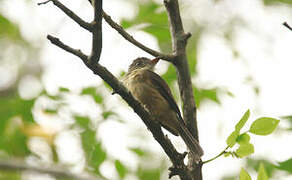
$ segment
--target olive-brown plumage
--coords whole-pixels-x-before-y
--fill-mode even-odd
[[[128,72],[123,80],[125,85],[136,99],[147,109],[157,122],[158,122],[166,129],[176,136],[180,135],[184,140],[189,149],[196,155],[198,160],[203,155],[203,151],[199,144],[193,137],[186,127],[181,116],[180,111],[166,82],[157,74],[153,70],[155,66],[159,59],[157,58],[153,60],[147,59],[149,58],[142,58],[144,57],[135,59],[128,69]]]

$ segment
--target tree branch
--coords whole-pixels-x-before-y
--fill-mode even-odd
[[[151,132],[156,140],[161,146],[172,162],[173,164],[173,168],[169,169],[173,172],[169,176],[178,175],[184,180],[190,180],[190,173],[184,163],[185,154],[181,154],[177,152],[170,140],[163,133],[159,124],[155,123],[155,122],[150,115],[144,108],[131,94],[117,78],[110,72],[104,67],[99,64],[88,64],[88,56],[84,54],[79,50],[72,48],[62,42],[57,38],[50,35],[46,36],[51,42],[51,43],[68,52],[74,55],[79,57],[84,63],[87,67],[93,71],[93,73],[99,76],[107,83],[113,88],[113,91],[120,95],[128,104],[139,116],[147,127]]]
[[[68,16],[83,28],[91,32],[93,27],[92,26],[91,24],[86,22],[86,21],[83,20],[72,11],[69,9],[67,7],[57,0],[49,0],[39,3],[38,4],[38,5],[42,5],[47,3],[51,1],[56,6],[60,9]]]
[[[287,22],[284,22],[283,25],[288,28],[288,29],[292,31],[292,27],[290,26],[289,25]]]
[[[23,162],[21,162],[13,160],[5,161],[1,160],[0,163],[0,168],[1,170],[14,171],[24,171],[24,170],[36,172],[45,174],[49,174],[55,176],[55,177],[72,179],[81,180],[98,180],[97,178],[91,177],[79,176],[81,175],[74,174],[65,170],[63,170],[59,168],[52,168],[37,166],[39,167],[29,165]]]
[[[90,64],[97,63],[99,63],[98,62],[100,58],[102,47],[102,10],[102,0],[92,0],[92,4],[94,11],[94,19],[92,23],[93,27],[92,34],[92,47],[91,54],[89,58],[89,62]]]
[[[228,145],[224,150],[214,157],[208,160],[202,162],[202,164],[205,164],[210,162],[216,159],[226,153],[228,152],[226,151],[229,147]]]
[[[196,112],[196,107],[194,98],[193,94],[193,90],[189,68],[188,62],[186,54],[186,50],[187,40],[191,35],[190,33],[185,33],[183,27],[180,15],[178,0],[164,0],[164,4],[166,8],[170,25],[172,42],[172,48],[174,53],[176,57],[173,63],[176,68],[178,79],[178,83],[180,91],[181,98],[183,103],[183,116],[188,128],[195,138],[198,140],[198,134]],[[202,164],[201,162],[195,164],[194,156],[193,158],[191,154],[189,157],[188,167],[190,168],[194,175],[191,179],[197,180],[201,180],[202,178],[201,168]]]
[[[76,49],[74,49],[63,43],[57,38],[50,35],[47,35],[47,39],[50,40],[51,43],[54,44],[68,52],[75,55],[76,56],[77,56],[83,60],[83,61],[87,61],[88,57],[84,54],[80,51],[82,50]]]

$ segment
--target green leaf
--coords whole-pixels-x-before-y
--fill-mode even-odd
[[[249,173],[245,171],[244,168],[241,168],[240,174],[240,178],[238,179],[243,180],[252,180],[249,174],[247,174]]]
[[[32,114],[32,109],[34,105],[35,99],[28,100],[24,100],[22,99],[17,95],[14,96],[1,98],[0,103],[0,136],[2,131],[3,133],[3,128],[5,128],[5,125],[8,120],[9,119],[15,116],[20,116],[24,122],[28,122],[30,123],[34,122],[34,120]]]
[[[247,121],[250,115],[250,110],[248,109],[244,114],[238,123],[236,124],[235,128],[239,133],[240,131]]]
[[[61,92],[70,92],[70,90],[69,89],[64,87],[60,87],[59,90]]]
[[[271,162],[264,159],[247,158],[247,167],[251,167],[252,168],[256,171],[257,171],[261,163],[262,164],[263,164],[265,168],[266,172],[269,177],[271,177],[275,171],[276,166],[272,163]]]
[[[58,110],[57,112],[57,109],[46,109],[42,112],[49,114],[57,114]]]
[[[253,144],[247,143],[245,144],[241,144],[238,149],[237,149],[235,153],[236,153],[237,156],[241,158],[249,155],[253,153],[254,153],[254,148]]]
[[[250,132],[257,135],[266,135],[270,134],[274,131],[277,126],[279,122],[279,120],[272,118],[267,117],[263,117],[254,121],[251,126],[249,132]]]
[[[47,94],[46,95],[47,97],[53,100],[57,101],[62,99],[62,96],[60,95],[53,95],[55,96]]]
[[[99,167],[105,160],[107,156],[106,152],[102,149],[102,147],[101,143],[96,140],[96,132],[92,130],[88,129],[87,130],[81,133],[82,146],[85,153],[86,159],[88,164],[92,169],[92,170],[95,174],[100,175]]]
[[[81,93],[81,95],[92,95],[96,94],[96,90],[97,92],[96,87],[86,87],[88,88],[84,88]]]
[[[249,144],[250,138],[250,136],[246,133],[239,135],[236,140],[237,143],[240,144]]]
[[[5,170],[0,170],[0,180],[21,180],[22,178],[21,179],[21,175],[20,171],[8,171],[4,169]]]
[[[111,116],[116,115],[116,113],[112,111],[104,111],[102,114],[103,118],[106,119],[107,119]]]
[[[23,157],[29,154],[30,152],[27,146],[27,140],[28,138],[23,134],[19,128],[20,127],[16,127],[16,129],[11,129],[5,133],[4,132],[4,136],[1,136],[0,139],[0,150],[2,150],[6,152],[11,156],[19,157]],[[14,123],[12,120],[10,123]]]
[[[216,104],[220,104],[220,100],[218,98],[218,93],[220,89],[219,88],[207,89],[197,88],[195,85],[194,87],[194,95],[197,107],[200,107],[201,102],[203,102],[203,101],[208,99],[212,101],[218,103]]]
[[[124,178],[126,175],[128,171],[126,167],[125,168],[124,164],[122,164],[119,160],[115,160],[115,167],[118,173],[120,178],[123,179],[124,179]]]
[[[89,117],[87,117],[75,115],[74,118],[75,119],[77,124],[83,128],[88,129],[89,127],[90,120]]]
[[[225,152],[227,153],[224,153],[224,157],[227,157],[233,154],[229,152]]]
[[[0,39],[4,38],[2,37],[9,38],[11,40],[20,41],[24,41],[24,40],[21,35],[19,28],[16,24],[13,23],[8,19],[1,14],[0,15]]]
[[[268,176],[266,172],[263,164],[261,163],[259,167],[258,173],[257,180],[268,180]]]
[[[103,102],[103,98],[99,93],[98,95],[96,87],[86,87],[88,88],[84,88],[81,93],[81,95],[91,95],[95,101],[96,103],[101,104]]]
[[[292,158],[289,159],[285,161],[277,163],[280,165],[276,166],[277,168],[288,172],[292,174]]]
[[[280,3],[288,4],[292,4],[292,1],[290,0],[263,0],[264,4],[267,5],[274,5],[278,3],[279,3],[282,4]]]
[[[226,141],[227,145],[231,148],[232,147],[236,144],[236,139],[238,138],[239,134],[239,132],[237,131],[233,131],[229,136]]]
[[[138,179],[141,180],[160,180],[160,169],[147,169],[139,167],[137,174],[138,175]]]
[[[129,148],[129,150],[133,152],[137,155],[141,157],[146,155],[146,152],[143,150],[139,148]]]

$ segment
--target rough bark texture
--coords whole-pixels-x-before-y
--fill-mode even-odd
[[[178,83],[180,91],[181,98],[183,103],[183,116],[188,128],[196,139],[199,141],[198,136],[197,122],[196,113],[196,107],[194,98],[192,85],[188,62],[186,52],[187,39],[191,36],[190,33],[185,33],[183,27],[180,15],[178,0],[163,0],[168,13],[169,20],[171,32],[173,52],[175,56],[173,63],[176,68],[178,79]],[[190,154],[188,164],[189,171],[190,170],[194,176],[190,177],[194,180],[202,180],[201,166],[202,168],[201,160],[199,163],[195,163],[194,158]]]

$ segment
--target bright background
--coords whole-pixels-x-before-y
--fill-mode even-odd
[[[44,128],[47,136],[54,135],[53,142],[47,142],[46,137],[34,137],[40,134],[25,133],[29,138],[26,143],[32,154],[23,157],[29,164],[54,164],[51,148],[52,144],[57,148],[58,163],[77,173],[86,171],[86,160],[79,128],[70,128],[75,123],[72,113],[90,117],[91,125],[97,129],[96,137],[107,154],[107,159],[99,167],[101,175],[109,179],[119,179],[114,163],[117,158],[130,172],[135,172],[142,161],[143,167],[163,166],[161,179],[166,179],[169,162],[162,150],[149,133],[142,122],[118,95],[110,95],[111,91],[105,87],[100,79],[87,69],[79,59],[56,47],[46,40],[46,35],[51,34],[60,38],[63,42],[88,54],[91,48],[91,35],[63,14],[60,10],[51,3],[37,7],[37,1],[1,0],[0,13],[19,27],[21,37],[33,47],[28,50],[14,42],[8,45],[0,44],[3,50],[0,56],[0,90],[4,91],[15,83],[20,97],[26,99],[36,98],[33,108],[33,118],[38,127]],[[251,119],[243,130],[248,130],[249,125],[257,118],[264,116],[279,118],[283,116],[291,115],[292,99],[291,69],[292,65],[292,33],[281,24],[292,19],[291,3],[268,4],[273,1],[247,0],[243,1],[223,0],[212,1],[198,0],[184,0],[179,2],[186,32],[191,32],[193,36],[189,46],[196,50],[190,52],[194,58],[189,60],[193,62],[197,60],[197,64],[191,67],[196,69],[193,73],[193,82],[196,88],[210,90],[214,95],[202,98],[198,111],[198,121],[200,142],[205,152],[202,160],[207,160],[222,151],[226,146],[225,140],[233,130],[236,123],[247,109],[251,109]],[[117,22],[133,21],[127,31],[144,44],[154,49],[170,53],[170,49],[162,45],[160,39],[146,32],[145,28],[150,24],[134,22],[142,7],[149,3],[158,4],[160,8],[154,9],[157,14],[165,11],[160,0],[150,1],[127,0],[129,1],[108,0],[103,2],[105,11]],[[103,49],[100,63],[118,77],[125,71],[133,59],[140,56],[152,57],[129,43],[103,21]],[[290,143],[292,132],[284,129],[289,128],[289,121],[282,120],[277,131],[267,137],[252,135],[251,140],[255,147],[255,153],[249,157],[255,159],[264,159],[274,164],[291,158],[292,147]],[[253,167],[248,161],[229,157],[222,157],[204,166],[203,171],[204,179],[210,180],[238,176],[241,167]],[[64,4],[88,22],[92,19],[92,10],[88,1],[79,1],[61,0]],[[59,94],[59,87],[65,87],[71,91],[61,101],[67,104],[60,107],[46,97],[38,95],[44,90],[52,96]],[[99,94],[103,96],[102,106],[95,103],[92,97],[83,97],[79,95],[85,87],[96,86]],[[129,147],[134,147],[151,152],[152,156],[146,158],[129,151]],[[160,62],[155,71],[162,75],[170,71],[168,62]],[[292,179],[291,174],[280,171],[273,174],[272,179]],[[31,173],[23,173],[23,179],[55,179],[50,176],[37,176]],[[184,146],[182,140],[170,135],[179,149],[183,152]],[[170,82],[176,95],[178,91],[174,80]],[[56,113],[44,113],[44,109],[57,109]],[[105,111],[117,113],[104,119]],[[124,179],[140,179],[130,173]],[[249,173],[256,179],[256,170],[249,169]],[[28,72],[23,73],[21,66],[28,66]],[[167,26],[157,25],[156,28],[167,29]]]

